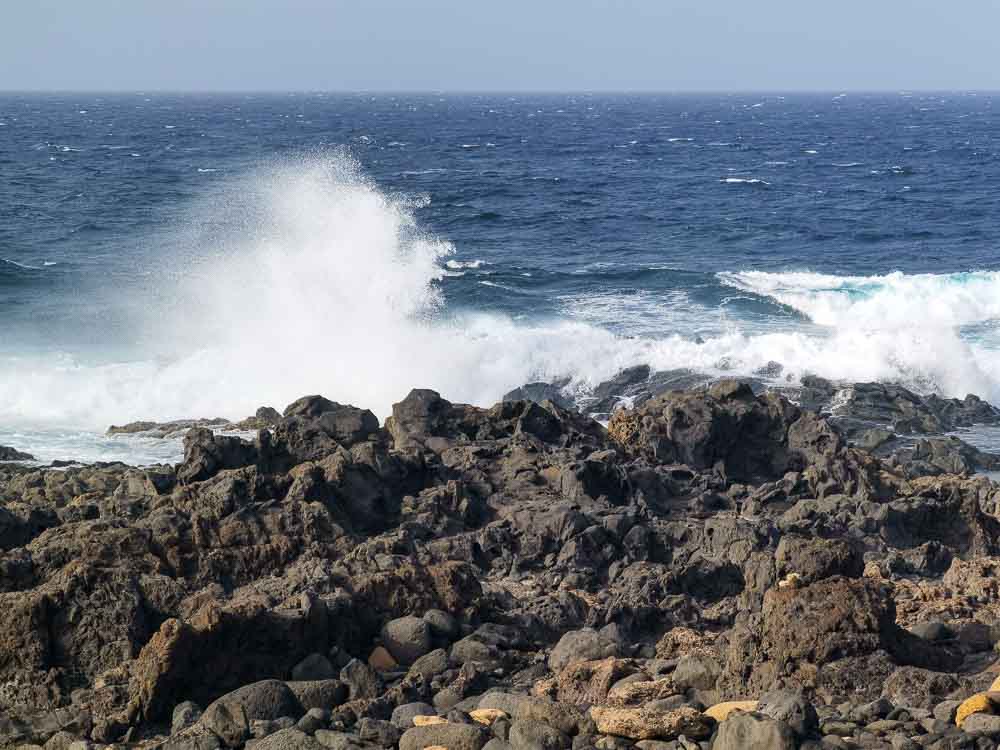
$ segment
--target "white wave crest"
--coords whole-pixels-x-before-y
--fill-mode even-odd
[[[418,202],[379,191],[345,156],[291,162],[220,186],[196,224],[226,227],[218,238],[198,241],[189,253],[179,255],[157,294],[141,298],[148,314],[129,335],[146,344],[127,358],[89,353],[85,359],[54,353],[0,359],[0,426],[79,427],[93,431],[131,420],[200,417],[243,418],[264,404],[280,407],[309,392],[373,409],[381,418],[413,387],[433,387],[452,400],[488,405],[524,382],[570,376],[584,389],[627,367],[645,362],[656,369],[690,368],[712,374],[748,375],[776,360],[784,366],[782,376],[793,380],[809,372],[851,381],[892,380],[958,397],[972,392],[994,400],[1000,396],[1000,350],[961,335],[961,326],[986,326],[1000,315],[1000,273],[842,277],[813,274],[727,273],[718,278],[745,294],[769,297],[800,312],[810,321],[783,321],[772,328],[719,315],[712,331],[695,340],[685,335],[695,324],[675,308],[694,305],[684,294],[636,297],[625,315],[642,315],[641,328],[618,336],[605,328],[623,317],[617,299],[565,299],[566,318],[535,321],[445,309],[437,281],[454,266],[452,245],[421,230],[412,215]]]
[[[897,272],[879,276],[839,276],[807,272],[773,273],[752,272],[719,273],[721,282],[739,289],[771,298],[800,312],[817,324],[840,328],[845,327],[886,330],[909,328],[952,328],[1000,318],[1000,272],[975,272],[948,274],[905,274]]]
[[[901,382],[918,390],[958,397],[973,393],[995,401],[1000,395],[1000,272],[981,271],[949,274],[904,274],[899,272],[874,276],[838,276],[806,272],[782,273],[745,272],[717,274],[720,281],[733,287],[772,299],[799,312],[822,329],[810,335],[795,333],[793,347],[783,347],[779,340],[770,340],[775,359],[794,372],[812,372],[841,380]]]
[[[486,264],[486,261],[481,259],[477,259],[469,261],[463,261],[452,259],[448,259],[445,264],[447,268],[454,269],[478,269],[482,267]]]

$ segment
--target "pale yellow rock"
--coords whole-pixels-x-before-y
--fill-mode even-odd
[[[469,716],[476,722],[490,727],[494,722],[500,719],[505,719],[509,718],[508,714],[500,709],[485,708],[483,709],[476,709],[469,712]]]
[[[377,646],[370,655],[368,660],[369,666],[378,671],[387,671],[395,669],[399,665],[384,646]]]
[[[1000,692],[1000,676],[998,676],[992,683],[990,687],[988,692]]]
[[[778,583],[779,588],[799,588],[802,584],[802,577],[797,573],[790,573]]]
[[[443,717],[432,715],[418,715],[413,718],[413,725],[418,727],[448,723],[447,720]]]
[[[863,571],[863,577],[873,579],[879,579],[883,578],[881,570],[877,562],[871,561],[865,564]]]
[[[967,717],[977,713],[995,714],[996,704],[996,700],[986,693],[978,693],[965,700],[957,709],[955,721],[957,726],[961,727],[963,722]]]
[[[731,701],[718,703],[706,709],[703,713],[718,722],[724,721],[730,714],[736,711],[742,711],[747,712],[754,711],[758,708],[759,702],[755,700],[747,700],[745,701]]]
[[[700,712],[690,707],[683,707],[668,711],[659,711],[643,708],[618,708],[593,706],[589,712],[599,733],[619,736],[635,740],[653,739],[672,740],[683,734],[692,739],[704,739],[710,736],[714,722]]]
[[[426,750],[450,750],[444,746],[440,745],[432,745],[425,748],[423,749]]]

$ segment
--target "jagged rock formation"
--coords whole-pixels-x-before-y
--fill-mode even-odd
[[[0,446],[0,461],[7,462],[14,462],[35,461],[34,457],[30,454],[19,451],[11,447],[5,446]]]
[[[862,449],[833,421],[780,395],[727,380],[704,389],[651,394],[635,409],[614,411],[607,428],[554,401],[509,400],[488,409],[450,403],[432,391],[413,390],[383,425],[368,411],[309,395],[277,413],[258,412],[260,432],[252,441],[197,426],[186,432],[183,463],[140,470],[118,464],[47,470],[10,464],[0,467],[0,745],[42,744],[61,749],[74,739],[167,748],[403,748],[667,750],[672,747],[807,747],[833,735],[872,747],[992,747],[991,700],[982,699],[967,732],[953,725],[960,699],[988,688],[999,629],[1000,488],[933,447],[889,456]],[[932,402],[938,420],[989,417],[992,407],[967,399],[961,407]]]

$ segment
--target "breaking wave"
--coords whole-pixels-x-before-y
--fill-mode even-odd
[[[136,341],[145,342],[128,361],[43,354],[0,360],[0,424],[77,425],[94,430],[130,420],[245,416],[264,403],[280,408],[302,394],[317,393],[372,409],[382,417],[413,387],[435,388],[452,400],[491,405],[507,390],[530,381],[570,376],[581,390],[629,366],[644,363],[658,369],[688,368],[712,374],[751,374],[778,361],[783,381],[810,373],[851,381],[886,380],[957,396],[972,392],[994,399],[1000,397],[1000,355],[989,339],[1000,312],[1000,273],[842,277],[805,273],[721,273],[715,282],[798,312],[802,321],[769,331],[731,318],[717,334],[696,339],[664,324],[662,335],[628,336],[612,333],[600,314],[586,315],[587,297],[573,299],[574,314],[533,320],[448,307],[439,283],[451,267],[475,268],[478,261],[456,262],[451,244],[422,230],[413,214],[420,202],[380,190],[344,154],[284,163],[228,183],[201,210],[212,215],[191,221],[223,228],[207,237],[180,228],[188,245],[142,305],[146,311],[134,323]],[[687,304],[681,294],[653,302],[664,307]],[[595,311],[607,303],[606,292],[594,296]]]

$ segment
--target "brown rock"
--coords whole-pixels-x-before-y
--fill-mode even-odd
[[[704,739],[710,735],[714,721],[693,708],[684,707],[671,711],[662,712],[639,708],[611,708],[594,706],[589,713],[600,733],[614,735],[636,740],[659,739],[666,740],[675,739],[682,734],[693,739]]]

